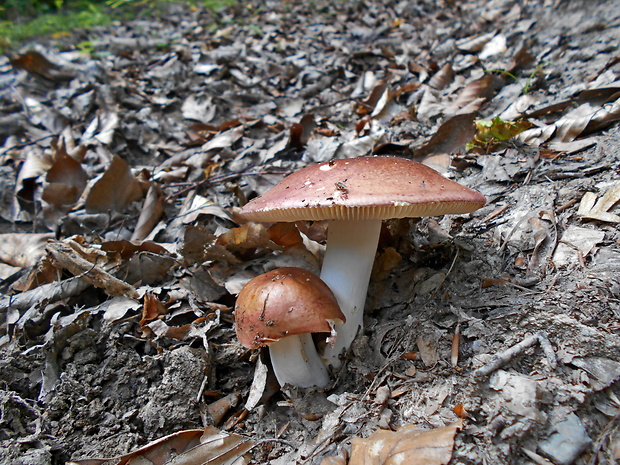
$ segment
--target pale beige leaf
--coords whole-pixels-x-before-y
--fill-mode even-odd
[[[46,243],[53,238],[53,234],[49,233],[41,234],[11,233],[0,234],[0,261],[13,266],[23,268],[35,265],[39,259],[44,254]]]
[[[620,200],[620,182],[607,190],[597,202],[596,194],[589,192],[585,193],[580,204],[578,211],[578,215],[587,219],[593,219],[606,222],[616,223],[620,223],[620,215],[609,212]]]
[[[239,435],[223,432],[212,426],[208,426],[203,430],[185,430],[163,437],[135,451],[125,455],[113,458],[98,458],[69,461],[66,465],[98,465],[110,461],[118,461],[116,465],[138,464],[159,465],[238,465],[250,462],[245,456],[253,447],[256,443]]]
[[[422,431],[415,425],[407,425],[395,432],[384,430],[379,430],[366,439],[354,438],[351,447],[350,465],[391,465],[410,464],[441,465],[446,464],[451,460],[454,443],[454,435],[462,428],[462,420],[458,419],[454,424],[428,431]]]

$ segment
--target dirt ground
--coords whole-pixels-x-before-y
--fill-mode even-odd
[[[473,464],[605,464],[620,463],[620,303],[620,8],[617,1],[297,1],[246,2],[216,14],[173,6],[164,21],[138,20],[33,44],[0,60],[0,237],[0,464],[47,465],[88,458],[121,456],[172,433],[213,425],[253,441],[253,449],[235,463],[314,464],[337,454],[344,465],[353,438],[411,425],[430,431],[464,420],[450,445],[448,459],[428,463]],[[283,176],[310,163],[373,154],[402,156],[424,162],[485,195],[488,205],[469,215],[386,221],[369,289],[364,330],[327,389],[278,388],[264,370],[265,356],[236,342],[233,309],[235,296],[248,279],[274,267],[293,265],[319,270],[323,244],[309,239],[293,248],[277,242],[268,226],[243,225],[235,213],[248,199],[264,193]],[[323,224],[297,225],[310,238],[324,238]],[[484,136],[480,120],[487,120],[497,137]]]

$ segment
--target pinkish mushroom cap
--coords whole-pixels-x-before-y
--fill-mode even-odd
[[[311,165],[288,176],[262,196],[251,201],[241,209],[240,215],[250,221],[270,222],[308,220],[358,220],[432,216],[469,213],[482,207],[486,201],[481,194],[446,178],[432,168],[405,158],[380,156],[337,160]]]

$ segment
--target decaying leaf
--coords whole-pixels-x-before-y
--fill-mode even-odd
[[[582,105],[578,107],[552,124],[545,125],[527,130],[518,135],[518,139],[525,143],[536,146],[542,145],[546,142],[569,142],[574,140],[579,136],[600,130],[611,123],[620,119],[620,99],[613,102],[608,103],[599,108],[597,108],[588,103]]]
[[[428,431],[423,431],[416,425],[406,425],[395,432],[384,430],[379,430],[369,437],[364,439],[357,437],[353,439],[351,447],[350,465],[384,465],[413,464],[436,465],[446,464],[451,460],[454,443],[454,436],[462,427],[463,422],[460,418],[454,424]]]
[[[111,458],[96,458],[71,461],[67,462],[68,465],[99,465],[109,461],[116,461],[116,465],[127,465],[132,464],[151,465],[241,465],[249,463],[249,459],[246,455],[256,444],[252,441],[239,435],[223,432],[212,426],[208,426],[203,430],[185,430],[161,438],[131,453],[122,456]]]
[[[45,186],[41,196],[44,201],[53,206],[58,210],[63,211],[77,202],[86,185],[88,178],[79,161],[68,155],[63,141],[52,145],[55,147],[54,162],[48,171],[45,179],[47,184]]]
[[[143,206],[135,229],[131,238],[132,241],[139,241],[145,239],[151,232],[163,214],[165,199],[160,187],[157,183],[152,183],[147,192]]]
[[[444,121],[439,128],[426,144],[415,151],[414,155],[416,159],[421,160],[430,155],[437,154],[452,154],[457,148],[462,147],[473,138],[476,133],[476,129],[474,125],[475,113],[466,113],[453,116]]]
[[[138,179],[133,175],[129,166],[121,157],[115,155],[110,165],[106,171],[102,176],[95,180],[88,193],[85,204],[86,211],[90,213],[114,211],[122,211],[131,202],[141,199],[144,191]]]
[[[609,212],[610,209],[620,201],[620,183],[613,186],[606,191],[601,198],[597,200],[597,194],[590,192],[584,194],[579,207],[578,213],[582,218],[591,219],[613,223],[620,223],[620,216]]]

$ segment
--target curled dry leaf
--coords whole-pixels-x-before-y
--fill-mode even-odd
[[[147,192],[145,200],[135,229],[131,238],[132,241],[139,241],[145,239],[153,229],[163,214],[165,199],[160,187],[157,183],[152,183]]]
[[[597,131],[605,127],[611,123],[620,119],[620,99],[597,108],[588,103],[582,105],[556,121],[555,123],[527,130],[516,136],[519,140],[530,145],[539,146],[547,142],[570,142],[583,135]]]
[[[379,430],[369,437],[364,439],[360,438],[353,438],[351,449],[350,465],[382,465],[413,464],[436,465],[446,464],[451,460],[455,434],[462,428],[463,421],[459,419],[454,424],[428,431],[422,431],[415,425],[406,425],[395,432],[384,430]]]
[[[222,432],[211,425],[202,430],[189,430],[181,431],[159,439],[133,452],[122,456],[111,458],[98,458],[69,461],[66,465],[100,465],[109,461],[117,461],[116,465],[138,464],[151,465],[239,465],[248,463],[247,453],[255,446],[254,442],[239,435]]]

